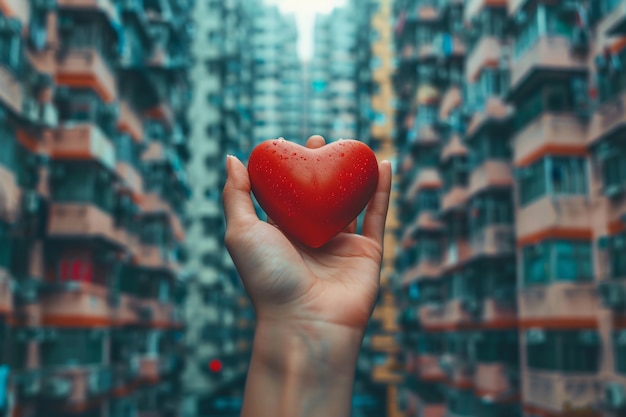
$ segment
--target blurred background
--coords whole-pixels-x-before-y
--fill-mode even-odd
[[[357,137],[394,165],[395,174],[380,293],[357,364],[352,416],[370,417],[626,417],[626,69],[626,0],[0,0],[0,417],[238,417],[254,331],[254,314],[223,243],[224,223],[220,201],[226,153],[245,160],[257,142],[281,136],[300,143],[314,133],[332,140]]]

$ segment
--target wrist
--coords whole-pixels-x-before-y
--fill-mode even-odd
[[[338,324],[301,319],[297,320],[275,320],[266,318],[257,320],[254,343],[254,352],[255,360],[259,360],[271,373],[286,375],[309,375],[314,373],[317,378],[322,377],[327,374],[334,378],[345,376],[353,379],[356,362],[364,334],[364,330],[354,328]]]

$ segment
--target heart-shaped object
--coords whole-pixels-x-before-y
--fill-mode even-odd
[[[323,245],[349,225],[366,206],[376,190],[379,172],[376,157],[368,146],[358,140],[340,140],[315,149],[311,149],[282,139],[264,141],[255,147],[249,158],[248,169],[252,191],[260,205],[269,217],[277,224],[284,233],[309,246],[316,248]]]

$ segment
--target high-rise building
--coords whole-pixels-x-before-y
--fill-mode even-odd
[[[182,416],[192,417],[225,413],[237,414],[237,401],[241,401],[241,392],[249,358],[253,326],[251,309],[243,294],[237,273],[223,242],[225,229],[221,198],[221,194],[225,180],[225,155],[232,154],[245,161],[253,147],[253,55],[251,51],[254,31],[253,14],[256,3],[242,0],[220,1],[196,1],[193,13],[196,34],[192,46],[194,65],[190,77],[194,87],[193,100],[189,108],[191,154],[188,169],[193,192],[188,204],[188,268],[195,272],[189,283],[189,295],[185,306],[188,325],[186,336],[188,356],[184,377],[185,402]]]
[[[188,25],[189,1],[94,1],[70,0],[44,1],[2,0],[0,4],[0,414],[11,416],[178,416],[180,391],[179,378],[183,362],[182,334],[184,323],[178,307],[184,295],[185,270],[181,266],[184,250],[184,202],[190,192],[184,167],[188,155],[186,109],[190,90],[187,76],[188,44],[192,33]]]
[[[253,116],[254,120],[253,137],[256,144],[266,140],[281,137],[302,143],[305,139],[303,128],[303,69],[298,55],[297,44],[298,37],[295,16],[283,14],[277,5],[266,5],[259,2],[254,5],[253,32],[251,39],[251,51],[254,57],[253,68]]]
[[[395,84],[399,100],[397,143],[407,157],[400,163],[400,217],[404,231],[400,247],[399,278],[404,308],[402,316],[408,416],[617,416],[626,413],[624,320],[625,292],[620,265],[623,229],[624,152],[619,138],[625,121],[621,106],[625,3],[621,1],[430,1],[402,0],[395,3],[397,64]]]

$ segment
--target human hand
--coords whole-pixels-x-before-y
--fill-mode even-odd
[[[227,157],[228,178],[222,195],[227,223],[226,244],[256,311],[257,321],[252,358],[249,369],[241,417],[267,417],[303,415],[318,417],[350,415],[352,389],[357,358],[365,328],[377,297],[383,250],[383,238],[391,185],[391,165],[386,161],[379,164],[379,182],[375,193],[366,209],[362,235],[356,234],[356,221],[320,248],[310,248],[288,238],[271,222],[259,221],[250,196],[251,188],[247,169],[235,157]],[[307,142],[308,148],[318,148],[325,144],[323,137],[313,136]]]
[[[329,323],[362,331],[368,321],[378,293],[380,269],[382,260],[384,229],[391,185],[391,166],[387,160],[379,164],[380,173],[378,187],[366,210],[362,235],[356,234],[356,221],[321,248],[311,248],[288,238],[273,223],[258,220],[250,195],[250,183],[247,170],[242,163],[233,157],[228,157],[227,164],[228,177],[223,193],[223,199],[227,223],[226,244],[254,306],[259,320],[281,321],[309,321]],[[307,147],[316,149],[326,143],[321,136],[312,136],[307,142]]]

